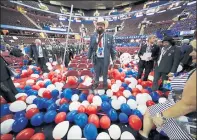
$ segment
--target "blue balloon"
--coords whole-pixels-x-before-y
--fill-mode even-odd
[[[76,114],[77,116],[77,111],[75,110],[70,112],[69,112],[66,117],[66,120],[70,121],[68,122],[73,122],[75,117]]]
[[[57,109],[57,105],[54,103],[50,105],[47,109],[47,111],[52,110],[56,110]]]
[[[47,100],[44,105],[45,108],[48,108],[51,104],[55,103],[53,99],[49,99],[51,100]]]
[[[122,112],[128,115],[130,115],[132,112],[128,104],[124,103],[120,106],[122,107],[120,108]]]
[[[70,89],[66,89],[63,91],[64,97],[65,98],[69,100],[71,100],[72,94],[72,90]]]
[[[69,105],[65,103],[63,104],[59,107],[59,112],[66,112],[66,114],[69,110]]]
[[[0,110],[1,112],[0,116],[2,117],[11,113],[11,111],[9,109],[9,104],[2,104],[4,105],[0,105]]]
[[[109,99],[107,95],[104,94],[100,96],[102,100],[102,102],[107,101],[108,103]]]
[[[36,98],[33,100],[33,104],[37,104],[37,102],[38,102],[40,98]]]
[[[28,95],[33,95],[37,96],[38,95],[38,91],[31,89],[29,90],[28,91]]]
[[[75,114],[74,120],[75,124],[82,128],[88,123],[88,118],[86,114],[84,113],[80,113],[76,115]]]
[[[82,102],[85,100],[87,100],[87,95],[82,93],[79,95],[79,101]]]
[[[136,100],[136,97],[131,95],[131,97],[130,95],[128,99],[131,99]]]
[[[151,92],[150,95],[151,96],[153,101],[156,102],[158,101],[160,97],[157,92]]]
[[[16,132],[20,132],[22,130],[26,127],[28,123],[28,119],[24,117],[20,117],[22,118],[15,119],[15,120],[12,126],[12,131]]]
[[[132,92],[132,89],[129,87],[125,88],[125,90],[130,90],[128,91]]]
[[[38,98],[38,99],[35,104],[36,104],[38,109],[43,109],[45,104],[45,102],[42,98]]]
[[[110,109],[110,110],[107,114],[111,121],[117,121],[118,117],[118,115],[116,111],[114,109]]]
[[[47,112],[44,116],[44,122],[46,123],[50,123],[54,121],[57,114],[57,112],[53,110],[51,110]]]
[[[135,109],[132,111],[132,115],[137,115],[142,121],[143,117],[143,116],[139,110]]]
[[[105,112],[107,112],[111,109],[111,105],[107,102],[105,101],[103,102],[102,102],[101,106],[101,110]]]
[[[25,117],[26,111],[24,110],[22,111],[16,112],[14,116],[14,119],[19,119],[17,118]]]
[[[120,113],[119,116],[120,123],[128,123],[128,116],[124,113]]]
[[[51,96],[54,98],[58,97],[59,93],[60,92],[56,89],[55,89],[51,91]]]
[[[35,126],[39,126],[43,123],[44,119],[44,115],[41,111],[41,113],[38,113],[33,116],[30,121],[31,123],[31,125]]]
[[[51,81],[47,81],[45,84],[45,88],[46,87],[51,84],[53,83]]]
[[[148,87],[146,88],[149,92],[150,94],[152,92],[152,88]]]
[[[23,88],[27,91],[30,89],[32,89],[32,87],[28,85],[27,85]]]
[[[120,86],[124,87],[125,90],[128,86],[126,83],[121,83],[123,84]]]
[[[19,92],[17,93],[21,93],[22,88],[21,90],[21,88],[17,88],[15,89]]]
[[[90,123],[91,124],[88,124],[84,127],[83,132],[84,135],[87,140],[95,140],[98,134],[98,132],[96,126],[94,124]]]
[[[121,72],[124,70],[121,68],[119,68],[118,71]]]

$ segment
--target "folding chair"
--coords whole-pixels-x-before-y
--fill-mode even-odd
[[[82,63],[78,65],[77,69],[79,70],[84,69],[88,69],[88,67],[86,63]]]
[[[68,77],[69,76],[74,76],[78,78],[79,76],[79,75],[78,71],[74,70],[71,70],[67,72],[66,77],[66,81]],[[76,89],[78,86],[78,81],[77,84],[73,85],[69,85],[67,82],[64,86],[63,89],[69,88]]]
[[[80,73],[80,77],[83,76],[88,76],[92,78],[93,78],[93,75],[90,70],[82,70]],[[90,86],[86,86],[81,83],[78,85],[78,89],[81,90],[87,89],[91,89],[92,85],[92,83]]]
[[[68,68],[78,69],[77,68],[78,64],[76,63],[72,63],[70,64],[69,64]]]

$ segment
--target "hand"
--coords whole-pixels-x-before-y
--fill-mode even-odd
[[[174,75],[175,74],[170,72],[167,76],[169,77],[173,77]]]
[[[158,127],[161,127],[164,123],[164,122],[162,118],[163,117],[155,116],[152,118],[154,124]]]

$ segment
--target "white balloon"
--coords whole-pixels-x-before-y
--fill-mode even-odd
[[[39,78],[39,75],[37,74],[31,74],[30,77],[33,78]]]
[[[53,130],[52,134],[54,139],[59,139],[63,138],[66,134],[69,128],[69,122],[68,121],[64,121],[56,125],[54,129]]]
[[[35,67],[36,66],[30,65],[29,68],[31,69]]]
[[[26,100],[27,105],[28,104],[32,104],[34,99],[38,97],[34,95],[31,95],[27,97]]]
[[[111,140],[111,139],[108,133],[104,132],[100,132],[102,133],[99,133],[96,139],[97,140]]]
[[[94,90],[94,94],[98,94],[98,90]]]
[[[105,90],[98,90],[98,94],[101,95],[105,94]]]
[[[78,110],[78,109],[81,104],[81,103],[77,101],[73,101],[75,102],[70,103],[69,107],[69,111]]]
[[[62,99],[57,99],[59,100],[55,100],[57,101],[55,102],[57,106],[60,106],[60,100]]]
[[[52,90],[56,89],[55,85],[51,84],[47,86],[47,88],[51,93]]]
[[[121,104],[126,103],[126,98],[122,96],[120,96],[119,95],[118,100],[120,103]]]
[[[55,73],[59,74],[60,72],[61,71],[57,69],[56,68]]]
[[[10,111],[14,112],[18,112],[26,109],[26,107],[27,107],[25,102],[23,101],[13,101],[15,102],[11,103],[9,107]]]
[[[79,100],[79,96],[76,94],[74,94],[71,98],[72,101],[78,101]]]
[[[119,80],[116,80],[116,84],[120,87],[122,84],[123,83]]]
[[[43,73],[43,78],[48,78],[48,73]]]
[[[1,134],[6,134],[8,133],[12,130],[12,126],[15,120],[13,119],[9,119],[4,121],[0,124],[1,128],[0,132],[1,130]]]
[[[166,102],[168,100],[164,97],[160,97],[162,98],[159,98],[159,103],[161,103],[161,104]]]
[[[34,84],[34,80],[30,79],[26,81],[26,85],[30,85]]]
[[[106,93],[108,97],[112,97],[113,95],[113,93],[111,89],[108,89],[106,92]]]
[[[19,93],[15,95],[16,100],[17,99],[22,96],[27,96],[27,94],[25,93]]]
[[[123,93],[124,97],[128,98],[129,97],[131,96],[131,92],[128,90],[124,90]]]
[[[145,96],[147,95],[143,96],[143,94],[137,94],[136,97],[136,101],[138,105],[146,105],[147,100]]]
[[[144,88],[140,85],[136,85],[136,89],[137,87],[140,91],[141,90]]]
[[[132,109],[132,110],[137,108],[137,104],[135,100],[131,99],[130,98],[127,102],[128,106],[129,104],[130,109]]]
[[[102,98],[101,100],[100,96],[94,96],[93,99],[93,103],[98,106],[101,106],[102,102]]]
[[[146,93],[141,94],[145,97],[143,98],[146,98],[147,102],[149,100],[152,100],[152,97],[147,93]]]
[[[57,61],[55,61],[51,64],[53,65],[54,65],[54,66],[58,64]]]
[[[47,90],[46,88],[40,88],[38,91],[38,95],[41,97],[43,97],[43,92]]]
[[[130,54],[128,53],[123,53],[120,57],[120,63],[123,64],[127,64],[131,62],[132,58]]]
[[[35,104],[31,104],[27,106],[26,111],[26,113],[29,109],[36,108],[37,108],[37,105]]]
[[[81,128],[77,125],[73,125],[75,126],[72,126],[68,132],[67,137],[68,140],[73,139],[81,139],[82,137],[82,132]]]
[[[111,101],[111,103],[112,107],[116,110],[119,110],[121,106],[121,103],[117,100],[115,99]]]
[[[44,79],[44,81],[42,82],[46,83],[48,81],[52,81],[49,79]]]
[[[82,102],[81,105],[84,105],[82,106],[87,107],[90,103],[86,100]]]
[[[135,138],[130,132],[126,131],[121,134],[121,138],[119,139],[124,140],[126,139],[131,140],[135,140]]]
[[[46,66],[51,66],[51,64],[52,63],[48,62],[47,61]]]
[[[114,92],[118,92],[119,90],[119,85],[115,84],[114,83],[111,87],[112,91]]]
[[[142,113],[140,114],[144,115],[147,109],[147,106],[145,105],[140,105],[136,108]]]
[[[40,80],[36,82],[36,85],[39,85],[39,83],[43,82]]]
[[[118,99],[117,96],[114,95],[110,98],[113,100],[117,100]]]
[[[116,140],[120,138],[121,134],[121,131],[119,126],[114,124],[113,125],[112,124],[108,130],[109,134],[111,138]]]
[[[23,73],[27,72],[27,70],[22,70],[22,74]]]
[[[148,80],[153,81],[154,77],[150,75],[148,76]]]
[[[134,84],[136,86],[138,82],[134,77],[131,77],[130,80],[130,82]]]

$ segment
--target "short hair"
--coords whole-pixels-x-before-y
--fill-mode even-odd
[[[41,40],[40,39],[36,39],[35,42],[36,44],[37,42],[41,44]]]
[[[152,35],[148,36],[148,40],[147,38],[148,42],[151,38],[156,37],[156,35]]]

